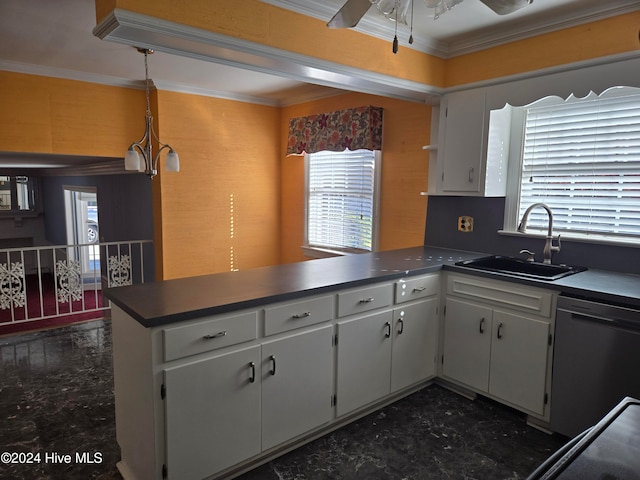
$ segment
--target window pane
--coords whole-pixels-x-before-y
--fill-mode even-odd
[[[375,168],[375,152],[367,150],[347,151],[341,152],[320,152],[309,155],[308,204],[307,232],[309,245],[337,248],[372,249],[372,241],[374,206]]]
[[[616,91],[616,96],[575,100],[560,104],[529,108],[526,112],[519,214],[520,218],[527,207],[536,202],[546,203],[554,211],[554,231],[625,236],[640,236],[640,214],[637,209],[640,202],[640,95],[620,96]],[[547,220],[545,211],[533,210],[528,224],[534,229],[546,230]]]
[[[0,210],[11,210],[11,178],[8,176],[0,176]]]

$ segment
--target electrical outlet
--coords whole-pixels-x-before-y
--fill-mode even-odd
[[[467,216],[460,216],[458,219],[458,231],[465,232],[472,232],[473,230],[473,221],[474,221],[473,217]]]

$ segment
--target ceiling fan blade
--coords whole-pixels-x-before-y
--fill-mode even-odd
[[[371,0],[348,0],[326,25],[330,28],[348,28],[355,27],[372,5]]]
[[[490,8],[496,13],[500,15],[505,15],[511,13],[532,3],[534,0],[479,0],[483,3]]]

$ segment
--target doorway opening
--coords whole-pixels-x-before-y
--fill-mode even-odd
[[[80,269],[80,277],[84,289],[100,287],[100,240],[98,214],[97,191],[96,187],[78,187],[64,186],[66,228],[68,249],[68,260],[78,262]]]

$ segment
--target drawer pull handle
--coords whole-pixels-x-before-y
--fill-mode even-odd
[[[479,325],[479,333],[482,334],[484,333],[484,327],[485,317],[481,318]]]
[[[297,319],[305,318],[311,316],[311,312],[304,312],[301,314],[294,314],[292,317],[292,318]]]
[[[392,327],[390,322],[385,322],[385,326],[387,331],[386,330],[385,337],[385,338],[389,338],[391,335],[391,329]]]
[[[249,366],[251,370],[251,372],[249,380],[250,383],[254,383],[255,381],[255,364],[254,362],[250,362]]]
[[[374,297],[369,297],[365,299],[361,299],[360,298],[359,303],[370,303],[374,301]]]
[[[421,292],[427,289],[425,288],[427,287],[422,286],[420,287],[415,287],[413,290],[413,292]]]
[[[275,355],[271,355],[269,358],[272,363],[272,367],[270,371],[271,376],[276,374],[276,359]]]
[[[503,323],[500,323],[497,330],[497,338],[500,339],[501,339],[503,335],[502,334]]]
[[[227,331],[220,331],[220,332],[213,334],[208,334],[203,336],[203,339],[207,340],[212,339],[223,337],[227,335]]]
[[[404,323],[402,319],[398,319],[398,323],[397,321],[399,327],[397,331],[397,334],[402,334],[404,330]]]

